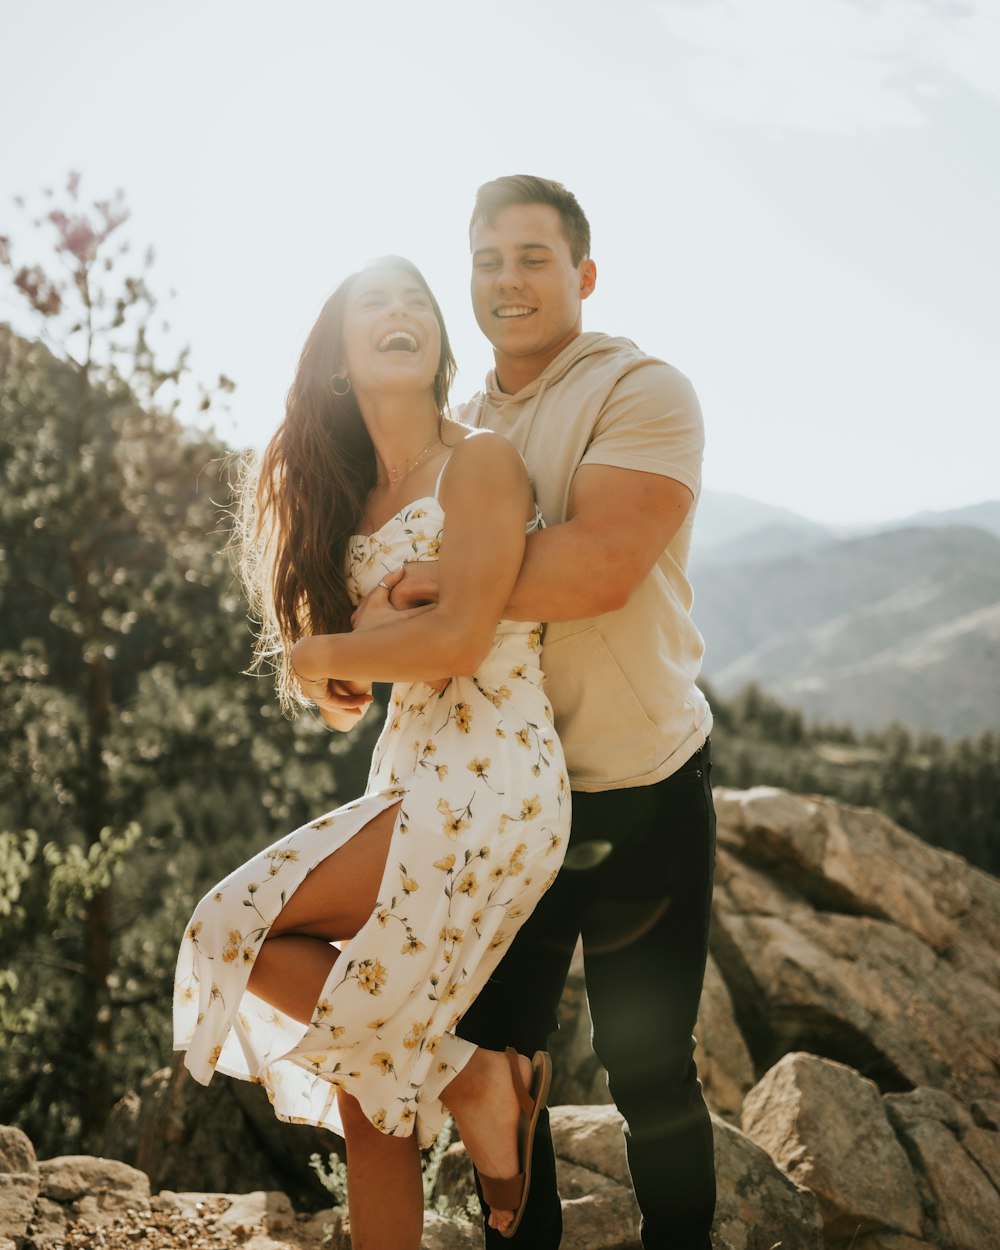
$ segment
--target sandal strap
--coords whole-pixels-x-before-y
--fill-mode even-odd
[[[516,1211],[520,1205],[524,1182],[524,1172],[508,1178],[497,1178],[479,1174],[479,1178],[484,1198],[488,1205],[497,1210]]]
[[[525,1086],[521,1077],[517,1051],[509,1045],[505,1051],[510,1067],[513,1085],[518,1102],[522,1112],[525,1116],[530,1117],[534,1111],[535,1103]]]

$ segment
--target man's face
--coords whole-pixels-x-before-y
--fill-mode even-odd
[[[497,352],[498,366],[503,358],[536,358],[542,370],[582,330],[581,302],[593,289],[596,270],[589,258],[574,265],[557,209],[545,204],[511,205],[497,213],[492,225],[481,220],[473,231],[471,292],[476,321]]]

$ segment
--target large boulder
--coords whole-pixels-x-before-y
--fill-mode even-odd
[[[995,1250],[1000,1242],[1000,1133],[990,1114],[975,1115],[942,1090],[918,1089],[909,1093],[886,1095],[887,1112],[917,1171],[931,1241],[954,1250]]]
[[[877,1086],[847,1066],[807,1054],[788,1054],[765,1075],[744,1100],[742,1128],[793,1180],[816,1195],[827,1240],[848,1239],[864,1231],[885,1230],[919,1236],[922,1231],[922,1207],[912,1166],[889,1121]]]
[[[638,1213],[630,1186],[621,1116],[614,1107],[558,1107],[551,1112],[553,1139],[559,1164],[558,1177],[563,1198],[564,1244],[601,1250],[638,1250]],[[713,1117],[718,1194],[714,1233],[715,1250],[771,1250],[777,1241],[801,1250],[823,1250],[822,1227],[815,1197],[788,1178],[760,1147],[720,1117]],[[601,1229],[603,1240],[588,1239],[587,1228]]]
[[[564,1245],[577,1250],[640,1250],[639,1217],[628,1172],[622,1117],[612,1105],[554,1106],[549,1113],[557,1164],[557,1177],[563,1201]],[[758,1145],[720,1117],[713,1117],[718,1191],[715,1236],[716,1250],[770,1250],[778,1240],[797,1250],[823,1250],[822,1227],[816,1198],[789,1178]],[[474,1187],[472,1168],[461,1142],[451,1145],[441,1165],[435,1195],[443,1197],[449,1206],[462,1205]]]
[[[557,1159],[557,1178],[563,1202],[563,1244],[587,1250],[639,1250],[639,1217],[628,1173],[621,1116],[612,1105],[596,1106],[563,1106],[554,1108],[550,1114],[553,1142]]]
[[[40,1186],[39,1169],[34,1149],[27,1135],[15,1126],[0,1125],[0,1242],[5,1240],[15,1247],[20,1247],[33,1212]]]
[[[735,1013],[759,1071],[765,1071],[789,1051],[807,1051],[845,1063],[876,1081],[883,1090],[901,1091],[921,1084],[947,1090],[963,1101],[1000,1098],[1000,967],[994,953],[1000,940],[1000,883],[954,856],[927,846],[876,812],[850,808],[827,799],[799,797],[762,787],[748,792],[717,792],[720,827],[713,950],[733,999]]]
[[[739,1130],[720,1118],[714,1118],[718,1197],[714,1231],[715,1250],[773,1250],[777,1244],[795,1250],[825,1250],[821,1218],[816,1198],[807,1190],[799,1186],[778,1167],[766,1152]]]
[[[704,986],[695,1034],[697,1040],[695,1059],[706,1102],[712,1112],[738,1124],[744,1096],[754,1083],[755,1073],[751,1055],[735,1018],[732,997],[715,961],[710,954],[707,962]]]

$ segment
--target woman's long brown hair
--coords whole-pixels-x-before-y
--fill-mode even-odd
[[[273,666],[280,703],[287,711],[299,704],[298,685],[289,660],[291,646],[305,635],[348,631],[354,605],[347,586],[348,541],[359,528],[366,500],[376,481],[374,449],[352,391],[343,397],[332,392],[331,378],[345,369],[342,329],[347,298],[360,273],[373,268],[399,268],[416,279],[428,295],[441,330],[441,352],[434,384],[435,401],[443,416],[456,367],[438,303],[419,270],[405,258],[386,255],[346,278],[328,299],[306,341],[287,400],[284,419],[256,465],[249,463],[241,483],[238,534],[240,568],[258,629],[253,668]]]

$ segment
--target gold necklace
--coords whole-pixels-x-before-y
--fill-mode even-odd
[[[430,450],[439,440],[439,433],[437,432],[404,471],[393,470],[386,468],[385,477],[379,482],[379,486],[394,485],[403,480],[416,469]]]

